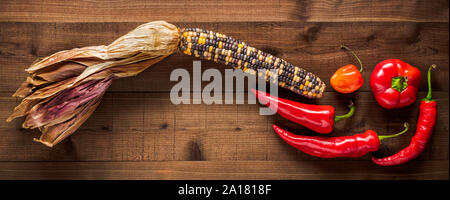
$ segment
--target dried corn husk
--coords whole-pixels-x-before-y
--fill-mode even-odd
[[[55,145],[76,131],[96,109],[100,102],[101,98],[114,79],[125,77],[134,76],[173,53],[177,51],[180,33],[178,27],[163,21],[154,21],[140,26],[108,45],[92,46],[61,51],[32,63],[26,71],[30,74],[13,96],[23,98],[20,104],[16,107],[11,115],[7,120],[8,122],[18,117],[26,116],[23,126],[25,128],[38,128],[42,133],[39,139],[34,139],[50,147]]]

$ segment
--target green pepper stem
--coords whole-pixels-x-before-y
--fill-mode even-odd
[[[430,66],[428,70],[427,75],[428,90],[427,97],[426,95],[425,100],[430,101],[432,101],[432,94],[431,79],[431,70],[437,67],[434,63],[433,65]]]
[[[335,122],[337,122],[343,119],[348,118],[352,116],[353,116],[355,109],[354,104],[351,100],[350,102],[350,106],[349,104],[350,109],[351,110],[347,113],[343,115],[336,115],[334,119]]]
[[[362,72],[363,70],[363,66],[362,62],[359,58],[351,49],[346,46],[342,44],[341,43],[341,48],[343,48],[351,52],[353,56],[357,59],[360,65],[360,70],[358,71]]]
[[[391,79],[391,87],[396,90],[400,92],[401,92],[405,89],[407,88],[408,84],[408,80],[407,76],[402,76],[398,77],[395,77]]]
[[[408,131],[409,127],[409,125],[406,121],[404,124],[404,130],[396,134],[391,135],[387,135],[379,136],[378,137],[380,141],[384,139],[389,138],[396,137]]]

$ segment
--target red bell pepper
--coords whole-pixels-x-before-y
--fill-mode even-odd
[[[377,102],[381,106],[387,109],[399,108],[407,106],[415,102],[421,78],[420,70],[398,59],[388,59],[377,64],[370,78],[370,86]]]

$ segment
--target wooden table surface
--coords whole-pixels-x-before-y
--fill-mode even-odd
[[[449,0],[355,1],[343,0],[321,1],[227,1],[223,0],[209,1],[170,1],[165,0],[147,1],[49,1],[1,0],[0,8],[0,179],[449,179]],[[22,118],[9,123],[4,121],[21,99],[10,97],[27,75],[24,71],[35,59],[63,50],[86,46],[107,44],[141,24],[155,20],[164,20],[181,27],[200,27],[224,33],[277,56],[316,74],[328,85],[324,97],[318,100],[309,100],[285,90],[280,90],[280,96],[303,102],[334,105],[337,113],[346,113],[348,99],[352,97],[357,107],[355,116],[337,124],[332,136],[351,135],[371,128],[381,134],[390,134],[401,130],[403,121],[409,122],[413,129],[400,137],[383,141],[377,156],[393,154],[408,145],[415,132],[420,100],[426,93],[426,76],[423,72],[418,100],[411,106],[394,110],[386,110],[377,105],[369,88],[369,77],[375,65],[384,59],[399,58],[424,71],[433,63],[439,67],[432,74],[433,96],[438,102],[439,111],[434,133],[426,149],[417,159],[401,166],[381,167],[372,163],[370,154],[359,158],[320,159],[302,153],[282,141],[270,128],[274,123],[297,133],[314,134],[309,130],[294,124],[277,115],[263,116],[258,114],[260,105],[239,104],[225,105],[172,105],[168,93],[175,82],[169,82],[170,73],[177,68],[184,68],[191,72],[194,58],[180,53],[174,54],[135,77],[115,81],[92,116],[76,133],[53,148],[31,141],[40,134],[37,130],[21,129]],[[329,85],[329,78],[338,67],[351,63],[358,64],[351,55],[338,47],[343,43],[355,50],[364,63],[364,85],[356,94],[344,95],[335,92]],[[223,72],[228,67],[208,61],[202,61],[202,69],[215,68]]]

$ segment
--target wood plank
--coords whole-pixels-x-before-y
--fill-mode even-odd
[[[310,130],[286,120],[278,115],[268,116],[259,115],[260,105],[240,104],[205,105],[207,104],[172,105],[168,93],[107,93],[99,107],[83,126],[73,135],[53,148],[49,148],[41,144],[32,141],[32,137],[39,137],[37,130],[27,130],[20,128],[23,119],[17,119],[11,123],[0,120],[0,132],[2,136],[0,143],[0,161],[163,161],[176,160],[180,161],[199,160],[218,161],[241,160],[276,161],[325,160],[307,155],[291,147],[275,135],[271,127],[273,123],[299,134],[317,135]],[[376,103],[371,94],[367,92],[360,92],[352,98],[357,107],[355,116],[336,124],[334,132],[330,136],[350,135],[372,129],[384,136],[400,131],[405,121],[411,124],[411,130],[400,137],[383,141],[377,156],[386,156],[394,153],[407,146],[415,132],[419,108],[420,98],[410,107],[394,110],[381,109]],[[449,160],[448,92],[434,92],[433,97],[439,102],[438,119],[433,136],[426,150],[417,160],[425,161],[434,160]],[[333,92],[327,92],[323,99],[314,102],[318,104],[335,106],[337,115],[347,112],[347,99]],[[5,109],[0,110],[0,119],[6,119],[17,102],[9,93],[1,93],[0,103]],[[370,160],[370,153],[362,158],[354,159],[343,158],[334,160]],[[281,94],[282,97],[298,101],[296,96]],[[419,92],[418,97],[425,97],[425,92]]]
[[[286,0],[274,1],[239,1],[235,0],[229,1],[222,0],[214,1],[194,1],[190,0],[178,1],[171,0],[143,1],[132,0],[125,3],[117,0],[101,1],[37,1],[14,0],[2,2],[0,9],[0,21],[15,22],[144,22],[156,20],[163,20],[175,22],[269,22],[290,21],[301,22],[305,21],[312,22],[369,22],[376,21],[391,22],[395,21],[432,22],[449,22],[448,1],[442,0],[426,1],[414,0],[388,1],[384,0],[368,1],[335,0],[329,1],[290,1]]]
[[[70,1],[50,0],[36,1],[12,0],[0,2],[0,106],[0,170],[0,179],[18,180],[25,179],[156,179],[175,180],[198,179],[371,179],[408,180],[413,179],[448,180],[449,175],[449,0],[352,1],[348,0],[313,1],[288,1],[189,0],[121,1],[115,0],[93,1]],[[349,99],[353,100],[357,108],[354,116],[336,124],[330,136],[350,135],[371,129],[382,135],[398,132],[404,122],[410,123],[412,129],[400,137],[383,140],[379,151],[357,158],[322,159],[305,154],[282,141],[273,131],[271,126],[275,124],[299,134],[318,135],[312,131],[276,115],[270,116],[259,115],[260,104],[249,105],[247,99],[240,104],[207,104],[173,105],[169,98],[169,91],[175,83],[168,80],[173,69],[183,68],[192,73],[192,62],[195,58],[176,53],[135,77],[117,80],[109,89],[97,110],[76,133],[53,148],[31,141],[40,134],[37,130],[21,129],[22,118],[6,124],[5,120],[20,100],[10,97],[27,75],[23,70],[36,59],[63,50],[86,46],[107,44],[141,24],[155,20],[164,20],[181,27],[197,27],[213,30],[234,37],[262,50],[271,53],[318,75],[328,86],[323,98],[315,100],[307,99],[282,88],[279,96],[301,102],[335,106],[337,115],[346,112]],[[377,105],[369,88],[369,78],[373,68],[378,62],[389,58],[399,58],[417,67],[423,72],[433,63],[439,65],[433,74],[433,97],[438,101],[438,117],[433,135],[424,152],[415,160],[399,166],[383,167],[373,164],[371,156],[385,156],[393,154],[408,145],[415,131],[421,98],[425,96],[427,84],[423,73],[418,100],[412,105],[402,109],[386,110]],[[364,62],[364,85],[357,93],[346,95],[337,93],[329,85],[329,77],[341,66],[358,62],[348,53],[338,47],[343,43],[354,50]],[[224,74],[226,66],[204,60],[202,69],[215,68]]]
[[[181,180],[192,179],[199,180],[206,179],[235,180],[249,179],[256,180],[296,180],[300,179],[331,180],[352,180],[370,179],[374,180],[385,179],[406,180],[410,179],[447,180],[449,175],[448,170],[449,165],[448,161],[432,161],[421,163],[416,162],[415,165],[408,166],[404,165],[392,167],[385,167],[377,166],[369,161],[247,161],[167,161],[160,162],[1,162],[0,169],[0,179],[10,179],[14,180],[27,179],[34,179],[43,180],[50,179],[54,180],[79,179],[96,179],[107,180],[130,179],[148,179]]]
[[[423,72],[433,63],[438,65],[439,73],[433,73],[433,89],[440,91],[448,91],[449,83],[448,75],[449,71],[448,60],[449,39],[448,23],[307,23],[282,22],[278,23],[212,23],[175,23],[181,27],[199,27],[218,31],[247,42],[251,45],[273,54],[316,74],[324,80],[328,86],[326,91],[334,91],[329,85],[328,78],[341,66],[352,63],[358,64],[350,54],[339,48],[340,44],[345,44],[353,49],[363,61],[365,68],[363,75],[366,83],[359,91],[370,91],[368,82],[373,68],[380,61],[390,58],[399,58],[417,67]],[[139,23],[6,23],[0,23],[0,72],[1,76],[0,87],[0,92],[14,92],[27,75],[23,70],[39,57],[44,57],[62,50],[85,46],[107,44],[136,27]],[[135,77],[118,80],[112,85],[109,91],[130,92],[169,91],[176,82],[171,82],[169,78],[172,71],[178,68],[183,68],[192,73],[192,62],[195,58],[177,53],[156,64],[146,71]],[[209,61],[202,61],[202,69],[214,68],[218,69],[223,73],[227,66]],[[424,92],[427,86],[424,75],[419,89]]]

